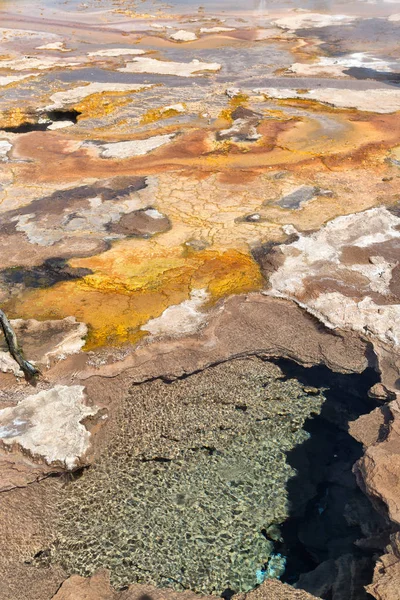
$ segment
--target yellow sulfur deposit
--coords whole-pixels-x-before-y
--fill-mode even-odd
[[[150,109],[142,116],[141,121],[141,125],[146,125],[155,122],[159,120],[166,119],[182,114],[183,110],[178,110],[173,106],[168,107],[164,107],[156,109]],[[181,106],[184,108],[184,105]]]
[[[105,345],[136,341],[146,334],[138,329],[149,320],[158,316],[169,306],[179,303],[189,298],[191,289],[206,288],[210,294],[212,302],[224,296],[260,289],[262,278],[257,265],[251,257],[235,250],[219,251],[210,250],[185,252],[181,247],[167,250],[163,253],[146,258],[138,253],[134,244],[129,240],[119,244],[109,252],[92,258],[71,261],[71,264],[90,267],[95,273],[80,280],[62,282],[48,289],[32,290],[16,301],[10,309],[18,316],[43,319],[60,318],[71,315],[88,324],[89,332],[86,350]]]
[[[103,117],[111,113],[118,108],[126,105],[130,103],[131,99],[126,97],[126,92],[99,92],[86,97],[86,98],[72,107],[80,113],[79,119],[86,118],[98,118]]]
[[[23,124],[27,123],[31,123],[35,122],[33,115],[29,112],[20,108],[14,108],[0,112],[0,129],[18,127]]]

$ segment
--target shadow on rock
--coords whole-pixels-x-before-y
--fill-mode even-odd
[[[306,442],[296,447],[287,454],[289,464],[296,469],[297,475],[290,480],[287,487],[291,506],[291,517],[283,524],[280,551],[288,557],[284,581],[326,600],[366,600],[371,597],[363,588],[371,581],[376,553],[382,550],[388,540],[387,522],[375,511],[370,501],[358,487],[351,468],[363,453],[362,445],[348,434],[349,422],[377,407],[376,401],[367,395],[369,388],[376,383],[378,376],[371,368],[358,375],[345,375],[334,373],[325,367],[302,368],[286,361],[279,361],[279,366],[288,378],[295,377],[302,383],[312,387],[325,387],[326,400],[319,415],[306,421],[305,428],[310,435]]]

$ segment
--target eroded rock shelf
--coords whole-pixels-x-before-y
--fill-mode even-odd
[[[338,3],[215,0],[163,3],[158,0],[35,1],[0,6],[0,300],[26,357],[41,373],[29,383],[0,339],[0,597],[9,600],[181,600],[218,597],[239,600],[397,600],[400,581],[400,406],[400,54],[400,1]]]

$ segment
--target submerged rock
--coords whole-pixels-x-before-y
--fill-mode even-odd
[[[144,600],[145,598],[155,600],[214,600],[215,596],[199,595],[187,590],[178,592],[167,588],[160,589],[153,586],[137,584],[131,585],[128,589],[118,592],[110,586],[109,574],[106,570],[102,570],[90,577],[86,578],[74,575],[65,580],[52,600]],[[249,600],[319,600],[302,590],[297,590],[276,580],[267,580],[260,586],[245,595],[239,594],[234,596],[234,600],[241,600],[245,597]]]
[[[262,570],[279,575],[282,567],[266,567],[274,546],[263,534],[263,530],[286,519],[289,510],[286,483],[296,472],[287,464],[285,452],[307,439],[308,435],[302,428],[305,419],[319,412],[323,401],[322,393],[308,395],[296,380],[284,380],[279,367],[258,359],[242,359],[222,364],[169,384],[159,380],[132,387],[130,395],[123,404],[108,445],[96,467],[70,487],[60,507],[59,536],[53,551],[53,560],[60,562],[68,571],[87,575],[104,566],[110,569],[112,582],[119,587],[135,582],[189,589],[204,593],[220,593],[227,588],[239,591],[250,591],[257,583],[257,572]]]
[[[332,600],[364,600],[365,594],[363,587],[369,581],[370,575],[370,561],[367,557],[357,558],[350,554],[341,556],[341,557],[335,560],[331,559],[321,563],[315,570],[301,576],[297,585],[299,588],[304,589],[317,597],[328,598]]]

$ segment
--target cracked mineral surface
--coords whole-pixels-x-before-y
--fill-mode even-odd
[[[0,4],[0,304],[12,323],[25,356],[42,372],[32,389],[2,340],[0,344],[0,410],[4,437],[0,446],[0,499],[6,535],[0,542],[0,597],[8,600],[101,599],[179,598],[178,589],[207,593],[249,592],[261,600],[307,598],[303,592],[270,579],[280,577],[328,600],[366,600],[364,585],[377,600],[395,600],[400,581],[398,510],[400,472],[397,436],[400,387],[400,52],[400,1],[337,2],[195,0],[164,3],[159,0],[22,0]],[[363,526],[356,544],[325,561],[315,559],[315,540],[292,563],[302,541],[292,536],[289,548],[268,525],[292,521],[290,477],[301,477],[306,491],[310,482],[299,466],[289,464],[288,448],[308,447],[303,421],[320,409],[322,396],[297,379],[284,380],[269,359],[288,359],[310,370],[324,368],[347,377],[373,372],[370,389],[348,396],[360,406],[351,425],[331,413],[365,450],[325,476],[301,519],[326,520],[327,489],[333,482],[362,489],[387,525],[378,533]],[[353,534],[358,521],[347,502],[342,511]],[[161,591],[135,582],[175,588]]]

